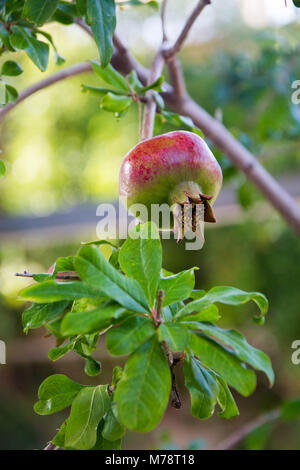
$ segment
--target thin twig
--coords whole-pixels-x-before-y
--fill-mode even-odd
[[[232,449],[249,435],[253,431],[258,428],[264,425],[276,421],[280,417],[281,413],[280,409],[276,409],[257,418],[253,420],[241,427],[241,428],[234,432],[222,441],[218,443],[219,444],[212,449],[214,450],[228,450]]]
[[[166,23],[166,14],[167,0],[163,0],[161,10],[161,18],[162,28],[163,38],[163,42],[167,41]]]
[[[50,441],[43,450],[58,450],[59,448],[60,447],[56,446]]]
[[[182,46],[188,35],[191,28],[198,17],[204,8],[211,3],[211,0],[200,0],[188,18],[181,32],[178,37],[173,46],[170,47],[164,51],[164,57],[168,58],[175,54],[179,52]]]
[[[57,274],[55,278],[55,279],[62,280],[80,280],[80,277],[74,274]],[[35,276],[41,275],[41,274],[41,273],[33,273],[32,274],[25,271],[22,273],[16,273],[15,276],[19,277],[32,278]],[[47,273],[42,273],[42,274],[45,274]]]
[[[143,140],[153,137],[154,123],[156,111],[156,103],[154,100],[154,94],[153,90],[149,90],[146,94],[147,102],[145,106],[144,115],[144,120],[142,130],[142,140]],[[157,80],[160,76],[162,72],[164,64],[164,58],[160,49],[156,55],[153,64],[148,80],[148,84],[150,84]]]
[[[158,327],[161,322],[162,318],[162,305],[164,297],[164,292],[163,290],[159,290],[158,295],[157,303],[156,314],[156,320],[158,324]]]

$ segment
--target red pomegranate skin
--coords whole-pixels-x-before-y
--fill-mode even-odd
[[[211,206],[219,194],[222,184],[222,171],[216,159],[203,139],[194,133],[183,131],[176,131],[145,140],[136,145],[125,157],[120,170],[119,189],[120,196],[127,197],[128,209],[133,204],[138,203],[146,205],[149,211],[152,204],[161,204],[166,203],[171,205],[176,202],[183,203],[187,201],[186,192],[197,199],[201,193],[212,197],[209,202]]]

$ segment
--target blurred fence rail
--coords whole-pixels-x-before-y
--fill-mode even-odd
[[[28,244],[35,244],[40,241],[45,243],[45,237],[48,244],[60,242],[68,242],[75,239],[83,239],[87,236],[96,237],[96,227],[101,218],[95,214],[99,204],[91,204],[93,203],[76,206],[63,212],[57,212],[48,216],[40,217],[12,217],[0,214],[0,239],[9,241],[20,238]],[[215,213],[219,225],[237,223],[243,217],[243,210],[237,202],[234,187],[226,186],[222,191],[215,205]],[[295,199],[300,205],[300,175],[297,174],[281,179],[280,183]],[[270,206],[264,201],[259,204],[259,210],[255,209],[253,212],[259,220],[263,217],[269,217],[274,211],[270,211]],[[117,217],[119,217],[118,204],[114,203],[116,211]]]

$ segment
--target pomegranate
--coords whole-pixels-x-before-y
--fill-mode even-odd
[[[172,227],[178,235],[177,240],[181,241],[187,231],[194,231],[196,235],[204,240],[202,224],[197,223],[198,214],[197,207],[202,209],[202,221],[212,223],[216,221],[211,207],[214,203],[220,191],[222,184],[222,171],[217,161],[204,140],[194,133],[183,131],[176,131],[145,140],[136,145],[125,157],[120,170],[119,187],[120,196],[126,197],[130,213],[130,206],[137,203],[145,205],[151,214],[151,204],[161,204],[166,203],[172,207],[173,214]],[[190,216],[183,218],[184,208],[187,203],[192,211]]]

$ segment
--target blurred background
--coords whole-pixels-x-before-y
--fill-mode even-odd
[[[110,359],[101,343],[96,355],[103,364],[103,374],[95,379],[84,376],[82,360],[71,353],[53,364],[46,353],[54,345],[42,329],[31,330],[27,337],[22,332],[21,315],[25,305],[17,300],[18,291],[29,282],[13,275],[18,271],[45,272],[57,257],[75,254],[80,242],[96,238],[96,206],[102,202],[117,202],[118,174],[123,157],[138,140],[138,111],[132,108],[119,122],[110,114],[100,110],[98,97],[81,93],[81,83],[99,86],[99,79],[90,73],[63,81],[36,94],[17,106],[0,125],[0,144],[7,171],[0,183],[0,338],[7,343],[7,365],[0,365],[0,449],[25,449],[42,448],[63,421],[65,412],[46,417],[35,415],[33,408],[39,384],[51,373],[64,373],[74,380],[84,383],[109,380],[115,360]],[[201,251],[187,251],[173,241],[164,241],[164,267],[174,272],[197,264],[197,287],[207,289],[215,285],[232,285],[241,289],[262,291],[270,299],[270,310],[265,327],[255,326],[251,320],[254,307],[222,308],[222,326],[239,328],[252,344],[271,355],[276,375],[276,385],[270,390],[264,376],[259,373],[257,391],[248,399],[235,395],[241,415],[228,423],[217,417],[203,423],[189,416],[189,400],[179,368],[178,372],[183,409],[179,411],[169,408],[159,428],[148,435],[129,433],[125,438],[125,448],[211,448],[247,421],[291,398],[300,397],[300,365],[291,364],[292,342],[300,338],[300,247],[299,240],[241,173],[234,168],[228,158],[213,148],[224,172],[225,184],[216,207],[217,225],[206,230],[206,243]],[[197,102],[223,122],[238,139],[257,156],[263,164],[300,203],[300,106],[292,103],[292,83],[300,77],[300,15],[289,0],[263,0],[214,0],[197,21],[181,54],[188,90]],[[156,10],[149,7],[118,10],[118,32],[143,64],[149,65],[153,53],[160,40],[160,20]],[[54,37],[59,51],[67,60],[66,65],[97,57],[97,50],[89,36],[76,26],[52,24],[47,27]],[[271,430],[267,427],[241,444],[241,448],[300,449],[300,420],[287,423],[280,420]],[[19,91],[58,69],[53,62],[46,73],[40,73],[21,52],[17,58],[26,72],[10,81]],[[168,31],[170,39],[175,38],[194,1],[171,0],[168,9]],[[160,132],[171,130],[169,125]]]

